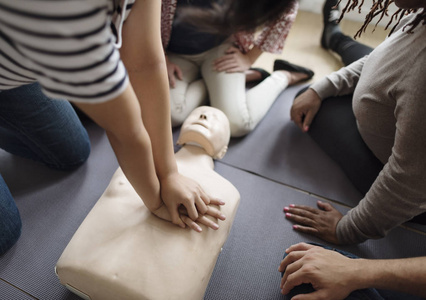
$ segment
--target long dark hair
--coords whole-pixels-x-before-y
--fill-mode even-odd
[[[190,6],[179,10],[179,21],[188,23],[196,26],[200,29],[208,32],[224,34],[224,35],[242,31],[253,31],[260,26],[276,20],[284,14],[288,13],[295,7],[297,0],[224,0],[219,3],[213,5],[212,9],[206,9],[191,7]]]
[[[360,37],[362,33],[366,30],[368,24],[375,18],[379,16],[376,26],[383,18],[383,17],[388,15],[388,6],[394,2],[394,0],[373,0],[373,4],[370,11],[367,15],[364,23],[357,33],[355,34],[355,38]],[[399,8],[391,17],[390,20],[386,26],[386,30],[396,19],[396,24],[391,28],[390,35],[394,31],[396,27],[404,16],[408,14],[417,12],[417,9],[403,9]],[[339,21],[342,19],[345,13],[358,8],[359,12],[361,12],[361,8],[364,3],[364,0],[359,1],[357,0],[347,0],[346,4],[342,11]],[[424,8],[423,11],[416,16],[416,17],[411,23],[407,24],[409,30],[406,32],[411,33],[421,22],[424,26],[426,23],[426,12]],[[337,4],[338,6],[343,0],[339,0]]]

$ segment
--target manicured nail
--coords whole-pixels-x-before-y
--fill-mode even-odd
[[[286,218],[287,217],[291,217],[293,215],[289,213],[285,213]]]
[[[293,208],[295,207],[295,204],[290,204],[289,206]]]
[[[294,229],[298,229],[298,225],[293,225],[292,228]]]
[[[283,211],[285,212],[289,211],[289,207],[284,207]]]

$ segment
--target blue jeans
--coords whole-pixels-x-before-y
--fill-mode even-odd
[[[0,148],[10,153],[43,163],[52,168],[60,170],[71,170],[79,166],[87,160],[90,152],[90,143],[88,135],[72,106],[67,101],[51,99],[43,94],[38,84],[32,84],[9,90],[0,92]],[[21,230],[21,221],[19,213],[12,196],[4,180],[0,174],[0,255],[7,251],[19,238]]]
[[[363,289],[361,290],[357,290],[352,292],[345,300],[385,300],[375,289]],[[301,284],[301,285],[294,287],[286,297],[286,299],[290,299],[295,296],[299,294],[306,294],[311,293],[315,291],[311,284]],[[335,251],[339,253],[352,259],[357,259],[358,257],[348,252],[333,248],[323,245],[315,243],[308,243],[318,246],[322,247],[329,250]],[[287,253],[283,256],[286,257]],[[280,275],[283,276],[284,272]]]

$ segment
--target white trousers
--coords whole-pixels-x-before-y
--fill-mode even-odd
[[[278,96],[288,85],[288,78],[281,72],[274,72],[268,77],[254,87],[246,91],[246,80],[244,72],[232,73],[220,72],[213,70],[213,61],[218,58],[224,55],[226,50],[233,44],[226,42],[212,49],[197,55],[181,55],[170,53],[168,55],[169,61],[177,65],[181,68],[183,75],[183,80],[176,80],[175,88],[170,88],[172,126],[179,126],[195,108],[199,106],[204,105],[210,100],[210,105],[223,111],[227,116],[230,122],[231,134],[233,137],[244,136],[254,129],[268,111]]]

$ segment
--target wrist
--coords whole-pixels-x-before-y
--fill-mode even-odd
[[[253,65],[263,52],[259,47],[255,46],[252,49],[245,54],[249,61],[251,65]]]
[[[354,290],[364,289],[373,287],[375,280],[375,267],[371,264],[373,263],[371,260],[359,258],[360,259],[352,259],[351,261],[352,265],[350,271],[353,275],[352,286]]]
[[[258,57],[256,57],[250,56],[247,52],[246,56],[251,67],[254,63],[255,63]]]
[[[176,175],[178,172],[179,174],[176,159],[174,155],[172,145],[171,147],[172,151],[167,151],[167,153],[164,149],[163,153],[159,153],[159,151],[156,152],[154,156],[155,168],[155,170],[158,180],[163,181],[170,177]]]
[[[313,99],[314,99],[321,103],[322,102],[322,98],[321,97],[317,92],[316,90],[310,87],[308,90],[312,95]]]
[[[336,96],[336,90],[335,88],[327,78],[315,82],[311,85],[309,89],[313,90],[318,96],[321,100],[332,96]]]
[[[163,184],[161,183],[172,180],[174,179],[172,178],[178,175],[179,175],[177,168],[176,169],[172,169],[168,171],[163,174],[159,175],[159,174],[157,175],[160,182],[160,186]]]

